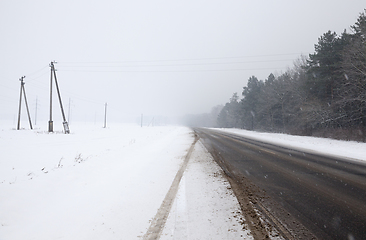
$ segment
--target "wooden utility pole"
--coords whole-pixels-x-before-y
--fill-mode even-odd
[[[21,129],[20,128],[20,123],[21,107],[22,95],[23,87],[22,89],[23,83],[23,78],[25,77],[21,77],[20,82],[21,80],[20,95],[19,106],[18,115],[17,130]]]
[[[65,134],[71,133],[70,132],[69,127],[65,117],[64,111],[61,98],[60,92],[56,75],[56,71],[54,66],[54,62],[52,62],[50,63],[51,71],[51,89],[50,98],[51,96],[50,104],[51,102],[50,111],[50,115],[49,128],[52,122],[52,127],[53,129],[52,114],[52,73],[54,78],[56,88],[58,95],[59,102],[63,119],[63,125]],[[50,130],[49,132],[51,132]]]
[[[50,66],[51,68],[50,83],[50,114],[48,128],[48,132],[53,132],[53,127],[52,112],[52,81],[53,83],[52,79],[53,75],[51,64]]]
[[[29,114],[29,109],[26,96],[25,89],[24,85],[25,85],[24,81],[25,76],[23,76],[19,79],[21,82],[20,93],[19,108],[18,117],[18,121],[17,130],[20,130],[20,122],[21,108],[22,96],[24,93],[24,98],[26,106],[30,128],[33,129],[31,121],[30,112]]]
[[[105,103],[105,111],[104,124],[104,128],[106,128],[106,124],[107,114],[107,103]]]

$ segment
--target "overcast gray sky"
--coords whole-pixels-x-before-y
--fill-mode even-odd
[[[35,117],[36,97],[38,104],[37,121],[48,121],[50,64],[55,59],[58,79],[65,109],[67,116],[69,100],[71,100],[71,115],[74,120],[103,121],[104,103],[108,103],[109,120],[119,121],[124,118],[138,117],[141,113],[152,116],[173,116],[209,112],[213,106],[226,103],[235,91],[240,94],[249,77],[254,75],[263,80],[271,73],[280,73],[292,66],[292,62],[303,54],[312,53],[319,37],[328,30],[340,33],[354,23],[366,5],[364,0],[318,0],[296,1],[292,0],[270,1],[223,0],[147,1],[137,1],[105,0],[101,1],[79,0],[64,0],[60,1],[38,0],[26,1],[0,0],[0,118],[14,121],[18,111],[20,77],[25,75],[25,86],[32,117]],[[60,118],[61,114],[55,98],[54,103],[54,119]],[[21,116],[25,117],[25,108]]]

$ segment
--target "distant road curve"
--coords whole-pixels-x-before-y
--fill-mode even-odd
[[[195,128],[194,130],[210,153],[221,166],[227,174],[244,183],[249,182],[264,191],[258,191],[254,203],[264,215],[276,220],[286,229],[283,233],[288,231],[287,235],[283,234],[286,239],[310,239],[315,237],[319,239],[366,239],[366,164],[339,158],[300,151],[282,147],[271,144],[248,139],[242,136],[203,128]]]

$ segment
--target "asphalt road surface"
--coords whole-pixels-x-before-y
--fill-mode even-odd
[[[194,129],[207,149],[228,175],[230,175],[244,183],[250,183],[259,189],[256,194],[257,198],[254,203],[262,213],[270,219],[276,219],[272,223],[276,229],[285,229],[279,232],[287,239],[310,239],[314,238],[323,239],[366,239],[366,164],[361,162],[296,150],[256,141],[240,136],[228,133],[206,129]]]

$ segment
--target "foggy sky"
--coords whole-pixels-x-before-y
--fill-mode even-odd
[[[70,104],[71,118],[75,121],[103,121],[104,104],[108,102],[108,120],[113,121],[136,118],[142,114],[152,116],[176,116],[209,112],[214,105],[225,104],[235,91],[240,95],[249,77],[253,75],[264,80],[271,72],[279,74],[287,69],[301,54],[306,55],[314,52],[314,46],[321,35],[329,30],[341,33],[355,23],[357,18],[366,6],[364,0],[339,1],[292,1],[238,1],[195,0],[191,1],[120,1],[106,0],[100,1],[74,0],[52,1],[45,0],[17,1],[1,0],[0,8],[0,118],[14,121],[18,111],[20,77],[25,75],[25,88],[33,120],[35,116],[36,98],[38,108],[37,121],[48,121],[49,109],[49,94],[50,62],[55,60],[59,84],[66,115]],[[54,100],[54,119],[60,119],[61,115],[56,97]],[[22,108],[22,120],[26,117],[25,107]]]

